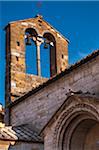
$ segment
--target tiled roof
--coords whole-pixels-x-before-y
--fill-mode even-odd
[[[26,126],[27,125],[23,125],[21,126],[14,127],[10,126],[5,126],[0,128],[0,140],[4,140],[19,141],[33,142],[36,143],[43,143],[43,139],[39,136],[38,135],[37,133],[31,130],[32,129]]]
[[[68,74],[74,70],[75,69],[88,62],[95,58],[99,55],[99,50],[97,50],[87,56],[76,63],[70,66],[69,68],[65,69],[65,71],[63,71],[59,74],[58,74],[54,77],[50,78],[47,82],[45,82],[37,87],[38,88],[32,89],[32,90],[28,92],[24,95],[20,97],[10,104],[8,107],[11,107],[19,103],[25,99],[33,94],[34,94],[43,88],[44,88],[55,81],[59,79],[67,74]]]

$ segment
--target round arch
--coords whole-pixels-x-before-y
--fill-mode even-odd
[[[76,105],[71,107],[67,110],[63,111],[63,112],[61,115],[55,128],[54,137],[54,141],[52,142],[56,143],[55,148],[55,150],[97,150],[99,149],[99,142],[98,144],[99,136],[99,132],[97,135],[96,129],[98,132],[99,126],[99,114],[95,108],[91,105],[85,104],[78,104]],[[88,141],[88,138],[90,138],[90,141]],[[91,139],[92,137],[93,139],[93,140]],[[97,148],[98,146],[98,149]]]
[[[52,35],[54,37],[55,41],[57,40],[56,36],[55,36],[53,32],[52,34],[52,32],[48,30],[44,30],[42,33],[43,38],[44,36],[44,35],[48,33]]]
[[[27,28],[25,31],[25,57],[26,69],[26,73],[31,74],[37,75],[38,72],[37,67],[37,54],[36,49],[37,51],[36,41],[38,34],[36,30],[32,28]]]
[[[49,32],[44,32],[43,37],[45,42],[43,43],[45,44],[44,47],[44,48],[49,47],[49,55],[50,59],[49,57],[50,61],[50,77],[54,76],[57,72],[57,66],[56,53],[56,41],[54,36],[52,36],[54,35]]]
[[[27,32],[32,36],[37,36],[38,34],[37,30],[33,28],[26,28],[25,33]]]

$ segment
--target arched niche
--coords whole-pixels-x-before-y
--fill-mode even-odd
[[[26,50],[25,57],[26,69],[26,73],[31,74],[33,74],[37,75],[37,56],[36,47],[36,43],[37,35],[38,35],[35,29],[31,28],[27,28],[25,31],[25,42]]]
[[[45,71],[45,74],[47,71],[47,77],[51,77],[53,76],[57,73],[56,60],[56,42],[54,36],[50,33],[44,33],[43,37],[44,39],[44,43],[42,43],[41,48],[41,71],[43,75]]]

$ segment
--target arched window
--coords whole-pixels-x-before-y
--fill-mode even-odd
[[[25,59],[26,63],[26,73],[30,74],[34,74],[37,75],[37,58],[36,47],[36,43],[37,33],[34,29],[30,28],[26,29],[25,33],[25,37],[26,51],[25,57],[26,56],[25,58],[27,59]]]
[[[46,33],[44,35],[43,34],[44,42],[41,46],[41,52],[40,50],[41,54],[40,53],[41,57],[41,72],[42,76],[49,77],[51,77],[56,74],[57,70],[56,65],[56,44],[54,36],[50,33]]]
[[[45,77],[50,78],[50,45],[47,45],[47,47],[45,47],[45,43],[42,43],[40,49],[41,65],[41,73],[42,77]]]

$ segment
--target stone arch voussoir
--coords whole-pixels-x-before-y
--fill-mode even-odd
[[[66,129],[70,124],[73,119],[77,117],[78,117],[75,123],[75,125],[76,125],[82,121],[83,120],[87,119],[91,119],[96,121],[99,122],[99,113],[95,106],[94,106],[90,104],[83,103],[80,103],[76,104],[70,107],[68,105],[66,109],[65,107],[65,110],[62,111],[60,117],[59,115],[58,120],[55,127],[54,134],[54,141],[53,139],[54,145],[54,149],[57,150],[64,150],[61,146],[62,145],[62,141],[61,136],[64,136],[61,134],[64,134],[64,125],[65,127],[65,131]],[[72,132],[73,128],[75,128],[75,126],[73,126],[71,127],[71,131],[70,135]],[[66,150],[69,150],[68,147]],[[69,139],[68,140],[69,142]]]

